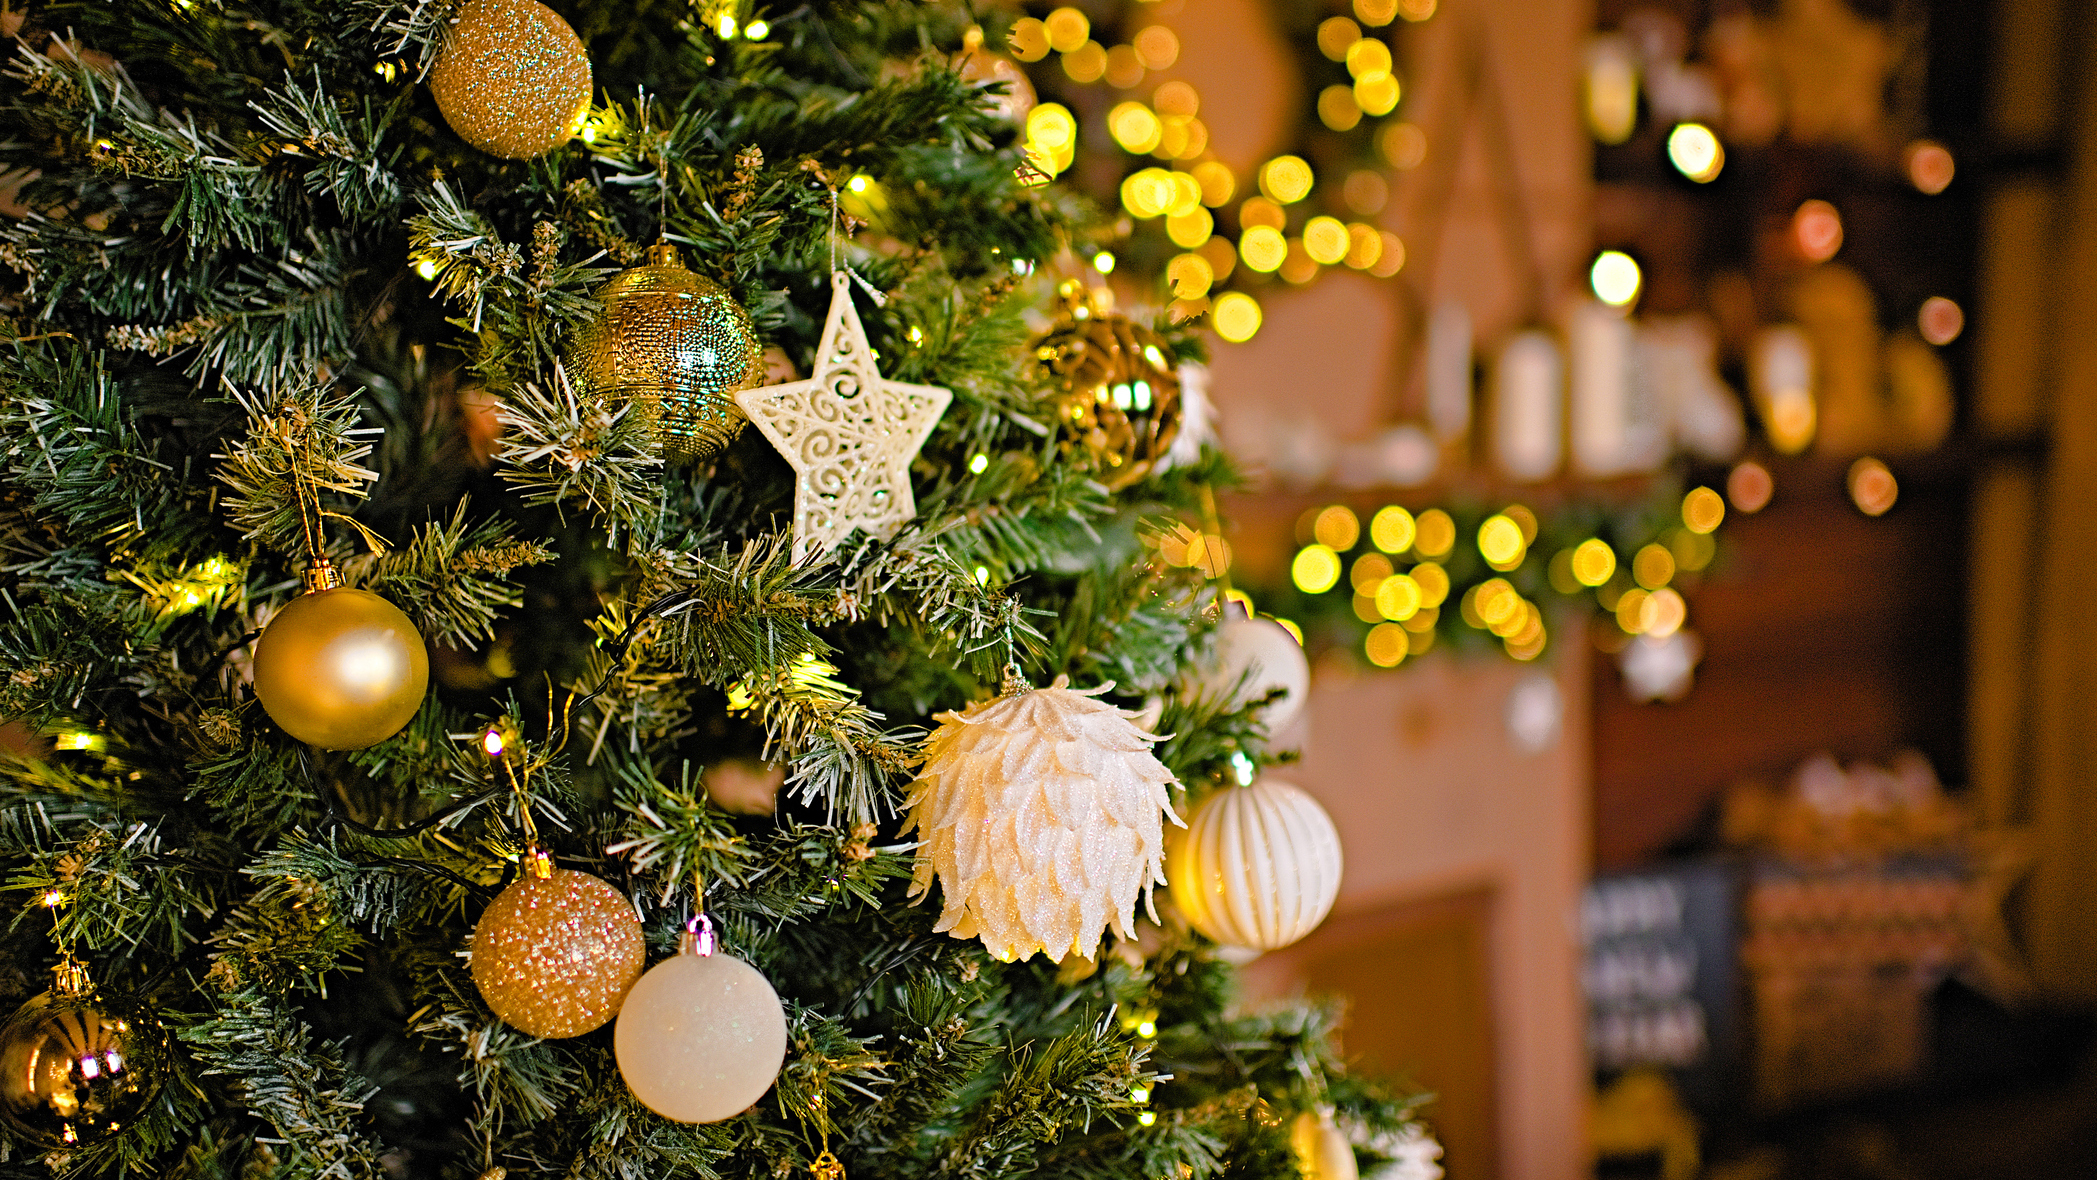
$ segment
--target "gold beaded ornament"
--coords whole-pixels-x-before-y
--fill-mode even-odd
[[[492,155],[514,159],[532,159],[565,143],[581,129],[593,93],[591,66],[583,43],[565,20],[537,0],[467,0],[446,33],[442,50],[429,75],[429,89],[448,123],[469,144]]]
[[[1164,338],[1119,314],[1099,311],[1084,283],[1075,279],[1065,281],[1058,290],[1064,305],[1063,318],[1033,346],[1037,362],[1054,377],[1060,388],[1057,411],[1065,452],[1076,452],[1089,464],[1097,479],[1111,490],[1123,488],[1149,475],[1168,453],[1181,425],[1180,379]]]
[[[596,293],[605,310],[579,332],[571,357],[573,379],[591,395],[631,406],[646,418],[666,460],[685,462],[707,459],[730,444],[748,420],[733,395],[760,385],[765,377],[762,348],[750,316],[718,283],[686,268],[675,246],[662,241],[648,249],[646,263],[618,274]]]

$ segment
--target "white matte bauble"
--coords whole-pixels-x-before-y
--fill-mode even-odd
[[[1291,1144],[1299,1169],[1305,1180],[1358,1180],[1358,1168],[1351,1143],[1328,1115],[1305,1112],[1296,1117],[1291,1129]]]
[[[1255,619],[1235,615],[1218,626],[1216,644],[1217,668],[1204,674],[1204,682],[1214,696],[1228,695],[1233,710],[1259,700],[1278,687],[1286,692],[1266,706],[1261,718],[1266,734],[1281,733],[1302,709],[1310,689],[1310,668],[1302,647],[1288,630],[1272,619]]]
[[[1270,951],[1297,942],[1320,924],[1336,900],[1344,866],[1336,827],[1321,805],[1304,790],[1280,780],[1264,779],[1247,786],[1223,787],[1193,811],[1184,834],[1174,833],[1167,850],[1166,873],[1173,900],[1194,928],[1220,944]]]
[[[659,1115],[681,1123],[712,1123],[731,1118],[755,1104],[773,1084],[782,1066],[786,1045],[785,1015],[776,993],[761,972],[735,957],[719,952],[708,955],[682,953],[648,970],[626,995],[614,1028],[614,1051],[621,1074],[636,1097]]]

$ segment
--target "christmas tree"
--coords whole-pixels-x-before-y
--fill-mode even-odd
[[[1096,206],[1025,165],[1007,73],[979,68],[1016,14],[904,2],[797,5],[515,0],[90,0],[6,13],[0,233],[1,712],[18,738],[0,765],[0,858],[14,912],[0,959],[0,1176],[226,1177],[1098,1176],[1336,1175],[1428,1156],[1409,1097],[1341,1067],[1328,1006],[1237,1009],[1219,948],[1170,906],[1146,916],[1172,826],[1290,755],[1266,740],[1281,697],[1240,664],[1205,665],[1228,616],[1201,563],[1158,559],[1159,540],[1215,531],[1209,489],[1233,478],[1226,458],[1177,433],[1178,368],[1201,354],[1193,329],[1134,321],[1057,282],[1112,238]],[[1252,942],[1296,936],[1331,903],[1274,879],[1206,928]]]

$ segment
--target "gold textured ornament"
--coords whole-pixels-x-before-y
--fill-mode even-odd
[[[613,1019],[646,962],[645,934],[631,902],[611,885],[587,873],[551,868],[541,855],[527,854],[527,872],[488,906],[475,930],[470,958],[472,979],[497,1017],[534,1038],[580,1037]]]
[[[1064,305],[1064,317],[1034,344],[1034,356],[1059,386],[1057,418],[1064,435],[1064,450],[1080,457],[1107,488],[1118,490],[1146,477],[1166,459],[1181,426],[1180,378],[1164,338],[1119,314],[1099,311],[1082,281],[1066,280],[1059,289]]]
[[[135,1122],[147,1109],[167,1073],[166,1035],[158,1020],[140,1003],[124,998],[100,996],[90,989],[75,992],[59,989],[33,998],[0,1027],[0,1116],[15,1133],[49,1148],[76,1148],[107,1140]]]
[[[649,422],[666,458],[679,462],[708,458],[730,444],[747,421],[734,396],[764,381],[763,350],[749,315],[718,283],[685,267],[674,244],[659,243],[649,248],[645,264],[620,273],[596,293],[605,310],[578,333],[571,359],[576,382],[590,394],[617,403],[630,402]]]
[[[637,1098],[662,1117],[685,1123],[713,1123],[735,1116],[755,1104],[773,1084],[783,1064],[787,1041],[784,1012],[776,993],[762,973],[736,957],[717,950],[710,924],[702,914],[687,924],[680,953],[650,969],[631,989],[614,1028],[614,1054],[621,1075]]]
[[[315,590],[289,602],[273,616],[257,642],[253,661],[255,694],[268,714],[290,736],[326,750],[345,750],[369,747],[398,733],[420,708],[427,688],[428,664],[423,638],[404,613],[383,598],[366,590],[336,587]],[[328,586],[334,570],[321,564],[308,585]]]
[[[537,0],[468,0],[447,32],[442,49],[428,77],[431,93],[452,129],[476,149],[505,158],[529,160],[565,143],[580,130],[593,94],[591,67],[584,45],[565,20]]]
[[[1177,781],[1150,751],[1160,738],[1137,727],[1132,713],[1093,699],[1093,694],[1071,690],[1061,676],[1050,688],[1020,692],[937,716],[940,726],[927,740],[922,774],[910,787],[905,833],[916,831],[920,843],[910,896],[923,896],[937,876],[945,906],[934,931],[981,940],[990,953],[1007,962],[1041,953],[1055,963],[1072,954],[1091,960],[1110,921],[1122,939],[1134,939],[1135,905],[1165,880],[1163,819],[1171,816],[1169,787]]]
[[[908,468],[953,398],[950,389],[898,382],[883,377],[851,297],[848,271],[832,272],[833,296],[809,379],[748,390],[737,395],[737,402],[795,471],[794,561],[829,552],[856,529],[880,539],[892,538],[916,513]]]

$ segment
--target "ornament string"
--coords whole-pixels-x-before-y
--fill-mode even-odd
[[[834,186],[826,186],[831,206],[828,230],[830,273],[834,276],[841,273],[848,276],[879,307],[885,307],[889,297],[848,264],[840,266],[839,255],[839,228],[843,220],[838,189]]]

